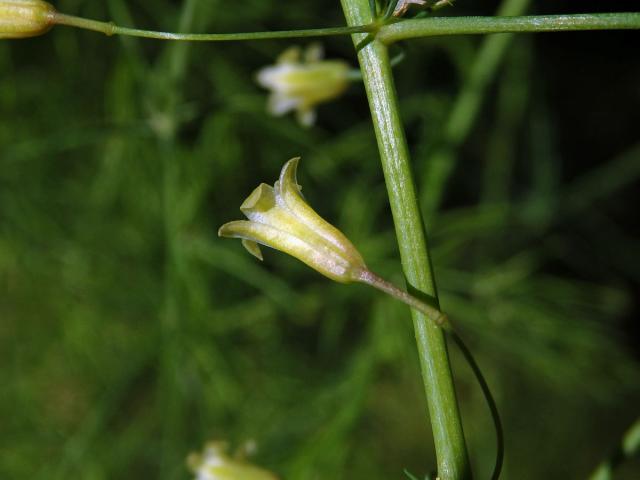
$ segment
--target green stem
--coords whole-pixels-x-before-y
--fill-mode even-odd
[[[583,14],[500,17],[443,17],[407,20],[401,21],[381,27],[378,33],[378,39],[384,43],[389,44],[397,41],[420,37],[451,35],[476,34],[505,33],[545,32],[589,30],[640,29],[640,13],[634,12],[619,13]]]
[[[358,56],[368,97],[397,235],[403,268],[408,282],[414,289],[432,297],[436,307],[438,303],[435,283],[431,267],[425,232],[418,204],[406,139],[399,114],[399,110],[387,47],[377,39],[373,39],[364,47],[359,49]],[[443,331],[422,312],[412,308],[412,314],[422,370],[422,375],[430,412],[438,465],[438,473],[441,480],[458,480],[471,478],[465,441]],[[340,0],[349,25],[369,24],[373,21],[368,0]],[[356,46],[366,38],[365,34],[358,34],[352,37]]]
[[[70,26],[102,33],[108,36],[121,35],[163,40],[208,42],[206,41],[236,41],[297,38],[331,36],[374,32],[379,28],[375,25],[299,30],[260,32],[232,33],[226,34],[206,34],[178,33],[144,30],[119,26],[111,22],[105,22],[87,19],[60,13],[56,13],[51,20],[53,24]]]

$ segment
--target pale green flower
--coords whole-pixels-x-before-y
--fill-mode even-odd
[[[273,187],[266,184],[259,185],[244,202],[240,208],[249,220],[233,221],[222,226],[218,232],[220,236],[226,237],[241,238],[246,249],[262,261],[262,255],[258,244],[265,245],[292,255],[331,279],[339,282],[346,283],[359,280],[366,266],[362,257],[349,240],[337,229],[320,217],[303,199],[296,178],[296,170],[300,158],[293,158],[284,165],[279,178]]]
[[[52,27],[56,11],[53,6],[46,2],[39,0],[0,0],[0,39],[19,38],[31,37],[44,34]]]
[[[276,64],[261,69],[257,75],[257,80],[260,85],[272,92],[269,98],[267,108],[270,113],[277,116],[283,115],[291,111],[296,111],[299,122],[306,127],[313,124],[316,118],[315,107],[319,104],[334,99],[340,95],[347,89],[350,78],[350,67],[346,62],[339,60],[322,60],[323,54],[322,47],[318,44],[311,44],[304,53],[299,47],[292,47],[283,52],[277,60]]]
[[[187,464],[191,470],[196,476],[194,480],[278,480],[275,476],[269,472],[239,459],[230,457],[227,452],[227,445],[223,442],[210,442],[205,447],[202,453],[197,453],[191,454],[187,460]]]
[[[259,244],[279,250],[295,257],[327,277],[341,283],[361,282],[379,289],[429,316],[437,325],[446,326],[448,322],[447,316],[436,308],[423,302],[376,275],[368,269],[361,255],[353,245],[340,231],[320,217],[306,202],[301,194],[301,188],[296,181],[296,170],[300,158],[293,158],[286,163],[273,187],[264,183],[258,186],[243,203],[240,208],[249,220],[234,221],[224,224],[218,231],[219,236],[242,239],[243,246],[253,255],[262,261],[262,255]]]

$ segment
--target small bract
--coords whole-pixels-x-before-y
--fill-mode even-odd
[[[39,0],[0,0],[0,39],[7,39],[24,38],[36,36],[46,33],[52,26],[56,11],[52,5],[46,2]]]
[[[300,158],[293,158],[286,163],[282,169],[279,180],[272,187],[266,184],[259,185],[244,202],[240,208],[249,220],[232,221],[222,226],[218,233],[221,237],[241,238],[244,246],[252,254],[262,260],[262,255],[258,244],[265,245],[292,255],[331,279],[343,283],[360,281],[366,266],[362,257],[353,245],[340,231],[320,217],[303,199],[296,177],[296,170]]]
[[[275,65],[268,66],[260,70],[257,75],[257,82],[263,87],[272,92],[269,98],[267,108],[270,113],[276,116],[280,116],[292,111],[296,111],[299,122],[305,126],[310,126],[314,123],[316,118],[315,107],[319,104],[334,99],[343,93],[348,88],[350,67],[346,62],[339,60],[322,60],[323,54],[322,47],[318,44],[311,44],[304,53],[299,47],[291,47],[280,55]]]

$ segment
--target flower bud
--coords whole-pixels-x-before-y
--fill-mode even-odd
[[[54,25],[53,21],[56,11],[52,5],[44,1],[38,0],[0,0],[0,39],[13,38],[23,38],[37,36],[45,33]]]

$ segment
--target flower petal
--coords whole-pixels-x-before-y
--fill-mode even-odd
[[[364,268],[364,261],[359,253],[347,238],[341,232],[318,215],[306,202],[302,197],[300,193],[300,188],[297,182],[296,173],[300,157],[295,157],[288,161],[282,169],[279,180],[275,186],[275,199],[276,203],[287,210],[296,218],[333,247],[347,255],[352,262],[361,264]]]
[[[302,126],[306,127],[310,127],[314,124],[317,117],[315,110],[311,108],[307,107],[301,107],[301,106],[297,108],[297,112],[296,117],[298,121]]]
[[[263,261],[263,258],[261,250],[259,246],[256,242],[246,239],[242,239],[241,243],[250,254],[262,261]]]
[[[318,249],[316,245],[309,243],[304,239],[268,225],[254,222],[241,220],[229,222],[220,227],[218,235],[222,237],[239,238],[264,245],[281,251],[295,257],[334,281],[345,283],[354,281],[359,272],[354,271],[360,268],[360,264],[353,265],[348,259],[331,250],[323,249]]]
[[[324,55],[324,49],[321,43],[315,42],[308,46],[306,50],[304,55],[304,59],[306,63],[313,63],[318,62],[323,59]]]
[[[300,103],[300,99],[296,97],[292,97],[285,94],[275,92],[270,95],[268,100],[267,107],[267,111],[271,114],[276,116],[280,116],[285,114],[292,110],[296,109]]]
[[[256,187],[253,191],[245,200],[240,207],[240,210],[251,220],[255,219],[251,217],[255,213],[263,213],[275,207],[276,205],[274,190],[272,186],[263,183]]]
[[[278,57],[276,61],[277,64],[294,64],[299,63],[301,58],[302,54],[301,48],[297,46],[292,46],[287,49],[281,53]]]

